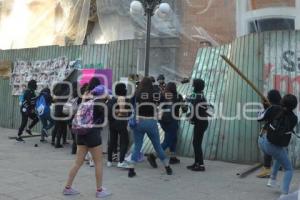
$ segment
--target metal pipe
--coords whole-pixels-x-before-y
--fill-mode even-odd
[[[147,33],[146,37],[145,54],[145,62],[144,66],[145,70],[145,77],[149,76],[149,66],[150,52],[150,48],[151,32],[151,22],[152,12],[153,12],[151,8],[146,8],[145,13],[146,11],[147,19],[147,30],[146,28]]]

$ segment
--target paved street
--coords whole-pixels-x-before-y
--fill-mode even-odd
[[[148,200],[181,200],[185,199],[192,200],[259,200],[277,199],[279,193],[266,187],[266,179],[257,179],[254,174],[244,179],[237,178],[236,173],[250,166],[232,164],[213,161],[207,161],[207,171],[204,173],[196,173],[186,170],[185,166],[191,163],[192,159],[181,158],[182,164],[174,167],[174,176],[168,176],[164,174],[161,165],[159,169],[151,169],[146,162],[139,165],[137,169],[138,176],[133,179],[128,179],[126,171],[113,168],[104,167],[104,185],[112,191],[113,195],[106,199],[119,200],[139,199]],[[40,144],[38,138],[27,139],[25,143],[17,143],[13,140],[9,140],[7,136],[14,136],[16,130],[4,129],[0,128],[0,200],[44,200],[79,199],[86,200],[95,199],[94,195],[95,191],[94,169],[86,165],[82,167],[75,181],[74,188],[81,190],[81,195],[74,197],[64,197],[61,193],[67,177],[67,173],[73,162],[74,156],[70,155],[70,146],[60,149],[55,149],[49,144]],[[296,171],[296,176],[293,180],[293,191],[297,186],[300,181],[300,172]],[[40,147],[34,147],[34,143],[38,143]]]

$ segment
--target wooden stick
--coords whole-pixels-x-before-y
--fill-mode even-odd
[[[248,168],[239,173],[235,174],[241,178],[245,178],[246,177],[257,170],[258,169],[262,167],[264,165],[260,163],[257,163],[259,164],[255,164],[254,166],[251,166]]]
[[[21,136],[21,138],[30,138],[42,136],[40,134],[38,135],[31,135]],[[18,137],[14,136],[10,136],[9,139],[15,139]]]
[[[226,56],[222,55],[221,56],[230,67],[245,81],[247,82],[247,83],[267,104],[271,105],[269,101],[259,89],[244,75],[236,66],[236,65],[231,62]]]

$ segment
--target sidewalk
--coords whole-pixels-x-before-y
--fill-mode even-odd
[[[245,165],[241,165],[212,161],[206,161],[207,171],[203,173],[197,173],[186,170],[186,165],[191,164],[193,159],[181,158],[182,164],[173,167],[175,174],[172,176],[165,175],[161,165],[159,169],[152,169],[147,162],[140,164],[136,169],[138,176],[132,179],[127,178],[127,171],[114,168],[110,168],[104,167],[104,185],[113,192],[113,196],[106,198],[113,200],[207,200],[271,200],[279,198],[279,192],[273,190],[266,187],[267,179],[257,179],[254,173],[243,179],[237,178],[236,173],[250,166]],[[70,145],[62,149],[55,149],[49,143],[45,144],[40,144],[40,138],[34,138],[26,139],[26,143],[17,143],[13,140],[9,140],[7,136],[14,136],[17,132],[13,130],[0,128],[0,200],[56,200],[67,199],[86,200],[97,199],[94,197],[95,191],[94,168],[91,168],[87,165],[83,166],[75,180],[74,188],[81,190],[81,195],[74,197],[64,197],[61,193],[66,180],[68,171],[73,162],[74,156],[70,155]],[[296,171],[293,181],[292,190],[295,190],[300,180],[300,172]],[[39,147],[33,147],[37,143]]]

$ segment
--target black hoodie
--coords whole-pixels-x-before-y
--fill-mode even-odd
[[[34,90],[28,89],[24,91],[23,98],[24,99],[21,106],[21,111],[25,113],[33,113],[35,109],[35,103],[37,98],[35,94]]]

